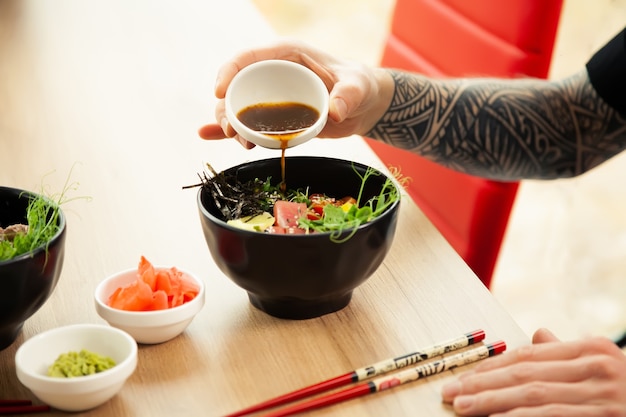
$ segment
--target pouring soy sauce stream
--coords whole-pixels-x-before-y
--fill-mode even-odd
[[[319,119],[320,115],[319,111],[308,105],[296,102],[278,102],[276,103],[262,103],[249,106],[241,110],[237,115],[240,121],[249,128],[273,138],[281,142],[281,169],[282,181],[280,184],[280,188],[283,193],[286,189],[285,162],[285,151],[288,146],[289,140],[296,138],[299,134],[309,128]]]

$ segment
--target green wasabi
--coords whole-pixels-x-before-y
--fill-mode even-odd
[[[84,349],[79,352],[70,352],[61,354],[49,368],[47,373],[49,377],[69,378],[90,375],[110,369],[116,365],[115,361],[108,357],[103,356]]]

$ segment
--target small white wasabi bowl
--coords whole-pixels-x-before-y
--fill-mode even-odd
[[[319,76],[305,66],[287,60],[266,60],[257,62],[247,66],[237,73],[231,82],[225,96],[225,111],[227,119],[235,131],[246,140],[262,147],[276,149],[292,147],[299,145],[317,136],[326,124],[329,110],[329,93],[326,86]],[[315,109],[319,114],[317,120],[310,126],[296,133],[288,135],[270,135],[246,126],[238,116],[241,111],[251,106],[283,103],[299,103]]]
[[[111,295],[117,288],[126,286],[137,279],[137,267],[117,273],[103,280],[97,287],[95,291],[95,307],[98,314],[112,326],[119,328],[130,334],[140,344],[159,344],[170,340],[182,333],[204,306],[205,298],[205,284],[192,273],[179,269],[187,278],[193,280],[199,287],[199,293],[194,299],[179,306],[163,310],[151,311],[128,311],[110,307],[107,303]],[[169,267],[155,266],[155,269],[169,269]]]
[[[106,325],[90,324],[76,324],[57,328],[43,332],[29,339],[20,346],[15,355],[16,370],[19,381],[33,392],[35,396],[45,403],[59,410],[74,412],[92,409],[106,402],[118,393],[128,378],[133,374],[137,364],[137,345],[131,336],[124,332]],[[83,349],[114,359],[116,365],[109,369],[95,374],[70,378],[48,377],[47,373],[48,367],[53,364],[62,353],[77,352]]]

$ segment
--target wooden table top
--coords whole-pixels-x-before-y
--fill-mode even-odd
[[[59,326],[77,323],[105,323],[94,311],[93,292],[99,280],[120,270],[136,266],[142,254],[156,264],[172,265],[196,272],[207,284],[206,305],[184,334],[162,345],[140,345],[138,368],[115,398],[86,414],[96,416],[218,416],[295,389],[477,329],[485,329],[488,341],[505,340],[510,349],[528,343],[528,338],[407,196],[402,203],[395,241],[381,268],[356,291],[349,306],[336,313],[304,321],[277,320],[250,306],[245,292],[224,276],[212,261],[202,234],[196,206],[196,191],[180,189],[195,182],[206,161],[219,170],[245,161],[280,155],[278,151],[257,148],[248,152],[233,141],[206,142],[197,138],[197,128],[213,118],[214,99],[212,90],[218,65],[240,49],[272,40],[275,36],[253,6],[245,0],[214,1],[94,0],[60,0],[53,2],[6,0],[0,4],[0,184],[37,191],[43,183],[51,190],[61,190],[68,176],[80,184],[73,196],[89,196],[64,205],[68,223],[65,263],[60,281],[49,301],[27,321],[19,338],[0,354],[0,398],[35,398],[16,378],[14,360],[16,349],[32,335]],[[440,387],[469,366],[311,413],[318,416],[361,415],[452,415],[450,409],[441,402]],[[382,168],[380,162],[359,136],[334,141],[317,139],[290,150],[287,154],[339,156]]]

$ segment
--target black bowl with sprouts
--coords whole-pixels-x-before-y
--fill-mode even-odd
[[[32,192],[8,187],[0,187],[0,249],[4,255],[0,259],[0,350],[6,348],[16,340],[26,320],[32,316],[48,299],[56,286],[60,276],[64,260],[66,227],[65,216],[57,204],[47,198]],[[37,237],[23,239],[16,235],[28,233],[27,225]],[[7,254],[13,246],[18,247],[12,256]]]
[[[248,184],[256,179],[279,188],[282,181],[281,158],[276,158],[247,162],[205,179],[197,198],[204,236],[213,259],[224,274],[247,292],[252,305],[272,316],[288,319],[307,319],[338,311],[349,304],[354,290],[371,276],[381,264],[392,244],[397,222],[400,191],[393,180],[377,170],[359,163],[332,158],[299,156],[285,158],[285,186],[287,190],[298,190],[306,196],[319,192],[340,199],[347,196],[359,197],[358,207],[370,206],[358,212],[376,213],[368,219],[346,224],[334,230],[316,230],[295,234],[277,234],[242,229],[226,222],[233,211],[244,211],[244,195],[237,196],[237,192],[244,192],[242,184]]]

